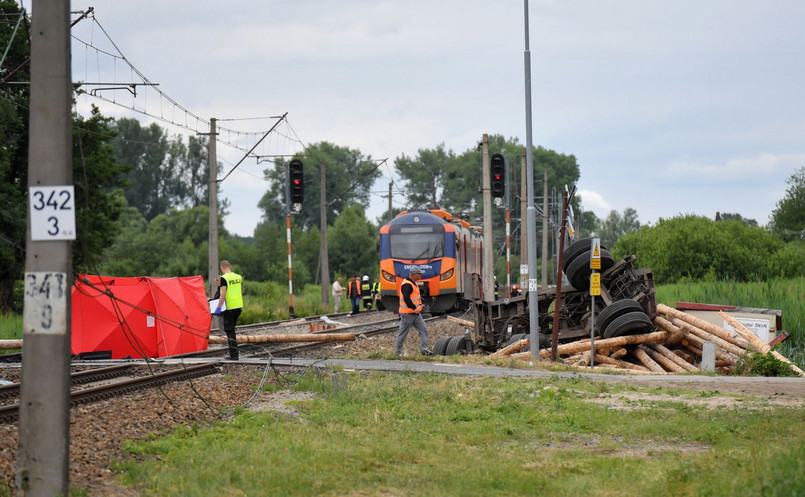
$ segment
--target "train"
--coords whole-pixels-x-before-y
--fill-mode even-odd
[[[428,313],[439,314],[467,308],[469,295],[464,294],[470,290],[467,275],[482,275],[482,261],[483,237],[480,229],[472,226],[466,221],[455,217],[446,211],[438,209],[404,211],[379,229],[380,269],[380,299],[386,309],[396,312],[399,308],[398,289],[403,279],[408,276],[411,269],[416,267],[422,271],[422,277],[419,283],[422,297]]]

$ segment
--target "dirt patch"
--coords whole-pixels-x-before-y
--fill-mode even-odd
[[[261,394],[257,400],[250,403],[246,406],[248,409],[257,412],[275,412],[295,417],[299,415],[299,408],[291,403],[293,402],[309,400],[315,398],[315,394],[311,392],[299,392],[287,390],[282,390],[269,393],[267,392]]]

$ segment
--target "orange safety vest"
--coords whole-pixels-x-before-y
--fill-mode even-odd
[[[417,310],[411,308],[406,304],[403,296],[402,289],[407,284],[412,286],[411,300],[417,309],[421,308],[422,302],[420,292],[418,285],[412,281],[406,278],[400,286],[399,295],[399,313],[417,313]]]

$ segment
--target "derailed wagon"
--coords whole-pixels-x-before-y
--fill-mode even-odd
[[[606,248],[601,246],[601,296],[594,301],[594,336],[608,338],[651,331],[657,312],[653,274],[650,269],[637,267],[634,254],[615,261]],[[540,288],[537,294],[540,348],[549,348],[554,330],[554,322],[558,322],[557,333],[558,343],[567,342],[590,336],[593,313],[590,291],[590,278],[591,238],[584,238],[570,245],[563,253],[563,272],[570,284],[561,286],[559,297],[555,287]],[[434,346],[434,352],[439,355],[451,355],[457,353],[471,353],[477,349],[490,353],[530,336],[529,298],[527,294],[490,302],[484,302],[481,281],[478,275],[466,275],[465,287],[472,290],[464,295],[470,302],[470,314],[473,326],[468,326],[465,335],[440,339]],[[557,321],[555,316],[557,297],[560,302]]]

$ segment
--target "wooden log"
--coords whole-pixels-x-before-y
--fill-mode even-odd
[[[657,362],[652,359],[646,351],[638,346],[634,351],[635,356],[652,372],[660,372],[664,373],[666,372]]]
[[[475,327],[475,323],[471,321],[466,320],[451,316],[448,315],[446,320],[457,323],[461,325],[473,328]]]
[[[651,358],[662,366],[666,370],[675,373],[681,373],[686,371],[683,368],[670,359],[661,354],[646,344],[638,344],[638,349],[647,353]]]
[[[588,351],[583,354],[582,354],[580,359],[573,364],[575,366],[580,367],[584,367],[589,366],[590,360],[590,351]]]
[[[706,331],[677,318],[672,318],[671,323],[702,339],[702,341],[711,341],[715,343],[717,347],[737,356],[744,355],[747,350],[736,345]]]
[[[642,371],[650,371],[647,367],[631,363],[630,362],[616,359],[614,359],[610,356],[605,356],[597,353],[594,357],[595,364],[608,364],[617,366],[621,368],[626,369]]]
[[[609,355],[613,359],[620,359],[627,354],[628,351],[624,348],[622,347]]]
[[[681,335],[683,338],[681,343],[694,353],[700,358],[702,355],[703,339],[695,335],[690,333],[689,328],[682,328],[675,325],[662,317],[658,316],[654,321],[655,326],[676,335]],[[731,355],[725,351],[717,348],[716,353],[716,358],[729,362],[733,365],[737,363],[737,358]]]
[[[511,354],[519,351],[525,347],[529,345],[530,341],[528,338],[524,338],[504,348],[497,351],[489,356],[491,358],[496,358],[511,355]]]
[[[694,364],[695,360],[694,356],[683,350],[679,349],[673,349],[672,352],[690,364]]]
[[[275,343],[298,342],[326,342],[355,341],[356,335],[349,333],[332,333],[328,334],[289,334],[267,335],[245,335],[237,336],[237,343]],[[227,337],[209,336],[209,343],[225,344],[228,343]]]
[[[612,338],[596,340],[595,345],[596,349],[601,348],[613,348],[642,343],[655,342],[664,342],[670,336],[670,332],[662,331],[645,334],[630,335]],[[589,350],[590,346],[589,339],[560,345],[557,348],[557,355],[569,355]],[[550,358],[550,350],[544,349],[540,351],[540,358]]]
[[[731,316],[722,311],[719,311],[719,315],[732,326],[741,337],[748,341],[751,348],[759,352],[766,354],[770,352],[776,358],[790,365],[793,370],[801,376],[805,376],[805,372],[791,362],[785,357],[777,351],[771,349],[771,347],[749,330],[741,323]]]
[[[8,339],[6,340],[0,340],[0,350],[12,350],[21,349],[23,341],[22,339]]]
[[[657,304],[657,311],[671,318],[676,318],[718,337],[739,347],[745,349],[749,346],[744,338],[734,336],[728,331],[713,324],[698,318],[685,312],[679,311],[663,304]]]
[[[665,346],[661,344],[656,343],[647,344],[658,353],[662,355],[668,359],[673,362],[686,371],[694,373],[702,371],[700,369],[690,364],[680,357],[675,354]]]

